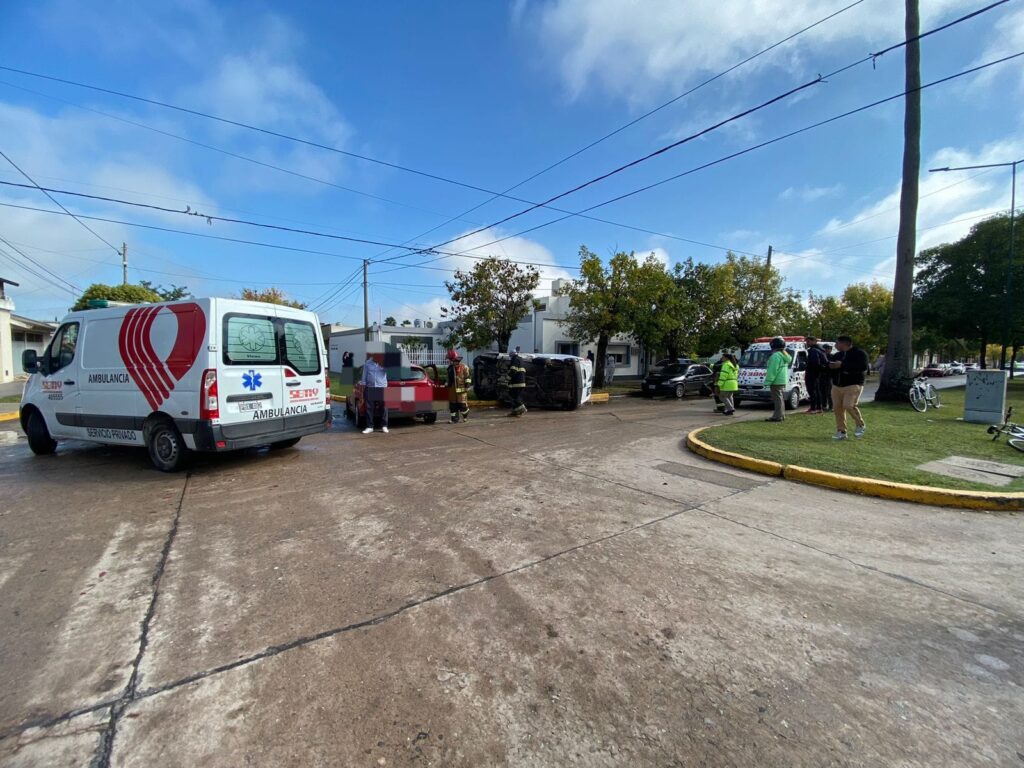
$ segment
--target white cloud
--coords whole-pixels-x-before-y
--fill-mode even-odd
[[[843,189],[842,183],[829,186],[819,186],[817,187],[805,185],[798,188],[792,186],[785,189],[778,197],[782,200],[797,200],[809,203],[814,202],[823,198],[832,197],[836,196],[842,193]]]
[[[543,50],[555,61],[568,91],[574,97],[595,86],[627,100],[641,100],[652,91],[680,91],[712,72],[717,72],[796,31],[803,21],[824,17],[822,5],[814,0],[719,0],[713,3],[681,3],[677,0],[555,0],[543,6],[535,17],[535,29]],[[839,41],[885,41],[901,39],[903,32],[902,15],[867,5],[854,9],[810,31],[771,55],[757,60],[752,67],[765,67],[771,62],[791,67],[805,52],[816,52]],[[952,9],[969,7],[967,0],[933,0],[922,5],[923,28]]]

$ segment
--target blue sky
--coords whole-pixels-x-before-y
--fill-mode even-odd
[[[505,189],[774,42],[853,1],[720,0],[716,2],[593,0],[523,0],[512,3],[215,3],[199,0],[89,4],[53,0],[7,4],[0,34],[0,64],[178,104],[491,190]],[[44,186],[386,242],[436,245],[526,208],[508,199],[497,199],[428,234],[423,233],[486,201],[490,195],[410,173],[122,98],[0,70],[0,149]],[[720,261],[726,248],[761,254],[772,244],[791,288],[833,294],[852,281],[892,280],[902,142],[902,101],[896,101],[600,208],[592,214],[659,235],[574,217],[483,248],[484,244],[545,223],[560,215],[542,209],[446,246],[446,250],[545,263],[544,278],[573,276],[581,243],[604,256],[618,250],[652,251],[670,264],[685,258]],[[112,244],[129,243],[130,279],[187,285],[196,295],[232,295],[245,286],[277,285],[320,311],[323,321],[361,323],[361,290],[351,279],[364,258],[377,258],[387,249],[60,196],[72,212],[335,254],[304,254],[93,221],[89,225]],[[522,186],[512,194],[531,201],[542,200],[903,38],[902,2],[865,1]],[[902,90],[902,50],[843,74],[555,203],[572,212]],[[1020,59],[924,92],[922,168],[1015,160],[1024,157],[1021,111],[1024,67]],[[121,280],[116,253],[68,217],[0,206],[0,236],[77,287]],[[1009,171],[922,175],[919,244],[924,247],[959,237],[979,218],[1009,206]],[[1024,2],[1014,1],[922,42],[924,82],[1024,49]],[[437,319],[446,277],[472,259],[417,256],[371,266],[371,315]],[[74,297],[0,256],[0,275],[22,282],[12,293],[19,313],[44,319],[62,314]],[[985,5],[981,1],[921,0],[924,30]],[[40,192],[0,185],[0,203],[55,209]],[[249,157],[249,162],[188,143],[183,138]],[[0,167],[0,181],[24,181],[12,167]]]

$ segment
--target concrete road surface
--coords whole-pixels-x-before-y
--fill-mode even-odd
[[[732,470],[691,456],[682,445],[687,430],[716,420],[707,402],[623,399],[575,413],[477,414],[467,425],[396,425],[390,435],[361,436],[340,419],[331,433],[304,439],[296,449],[201,459],[189,474],[158,474],[142,452],[72,443],[52,457],[34,458],[17,431],[0,432],[0,764],[7,766],[1007,766],[1024,765],[1024,529],[1021,516],[950,511],[838,494]]]

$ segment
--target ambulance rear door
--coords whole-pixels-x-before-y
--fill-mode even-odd
[[[323,420],[323,411],[329,408],[326,387],[326,376],[322,337],[314,317],[311,313],[280,307],[278,311],[278,322],[283,370],[284,398],[284,415],[286,423],[308,424]]]
[[[217,381],[220,409],[220,421],[225,439],[240,439],[254,435],[283,429],[284,410],[287,404],[284,370],[281,360],[278,332],[278,319],[272,307],[255,305],[250,308],[241,303],[217,302],[226,308],[220,318],[221,339]]]

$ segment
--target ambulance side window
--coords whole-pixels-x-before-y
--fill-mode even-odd
[[[55,335],[48,352],[46,362],[46,374],[52,374],[69,365],[73,362],[77,345],[79,326],[78,322],[67,324],[61,327]]]
[[[275,364],[279,362],[277,339],[274,319],[270,317],[232,313],[224,317],[224,346],[223,355],[225,364],[250,364],[254,363]]]
[[[312,375],[320,372],[320,354],[316,336],[317,332],[313,325],[307,322],[288,320],[283,321],[284,362],[291,366],[301,375]]]

